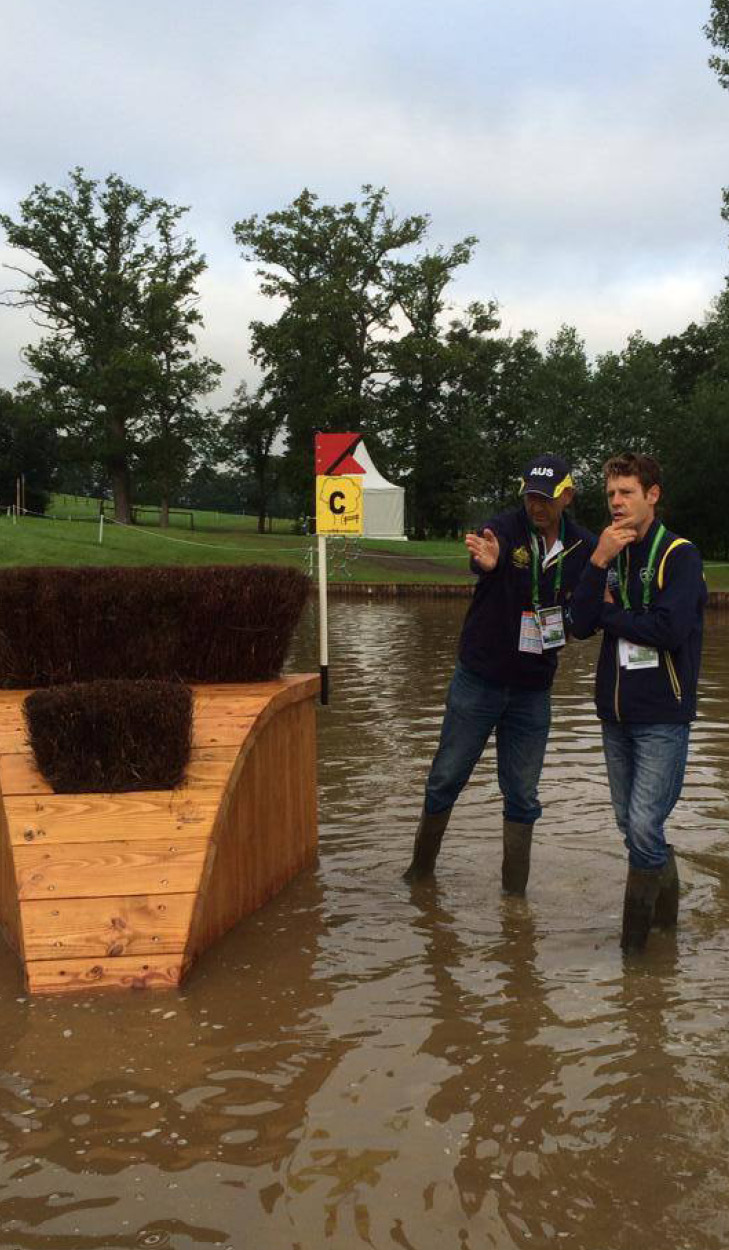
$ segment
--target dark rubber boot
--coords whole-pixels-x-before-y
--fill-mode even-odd
[[[654,910],[653,925],[665,929],[675,928],[677,924],[679,904],[679,880],[673,846],[669,845],[667,862],[660,872],[660,887]]]
[[[641,951],[645,946],[653,920],[655,907],[661,886],[661,879],[664,869],[642,870],[629,866],[624,902],[621,946],[626,953]]]
[[[529,876],[533,825],[504,820],[503,835],[502,888],[509,895],[524,896]]]
[[[416,833],[412,862],[403,876],[404,881],[412,883],[432,875],[445,831],[453,808],[449,808],[441,812],[433,814],[428,813],[423,809]]]

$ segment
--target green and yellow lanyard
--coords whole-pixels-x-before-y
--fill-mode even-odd
[[[649,607],[653,572],[659,547],[666,532],[664,524],[660,523],[656,532],[651,546],[648,563],[644,576],[644,580],[642,592],[642,603],[644,611]],[[623,562],[623,552],[620,552],[617,559],[617,566],[620,596],[624,610],[632,610],[628,590],[629,556]]]

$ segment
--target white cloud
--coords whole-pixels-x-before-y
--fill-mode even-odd
[[[609,350],[619,350],[633,331],[640,330],[646,338],[656,341],[672,333],[679,333],[692,321],[701,322],[716,291],[712,274],[698,270],[652,278],[623,278],[618,282],[608,283],[592,296],[580,288],[547,289],[539,295],[513,299],[502,309],[504,332],[518,333],[522,329],[536,329],[543,345],[556,334],[562,324],[575,325],[591,354],[596,355]]]
[[[497,297],[507,322],[553,333],[562,322],[575,322],[592,352],[620,346],[638,325],[651,337],[678,330],[703,310],[721,285],[726,267],[725,227],[719,217],[720,187],[728,181],[726,127],[729,96],[719,89],[705,63],[708,53],[693,0],[615,0],[611,6],[586,5],[583,0],[511,0],[508,6],[473,0],[372,1],[366,6],[350,0],[280,0],[267,8],[252,0],[209,0],[204,8],[181,0],[130,1],[114,10],[96,0],[41,0],[30,6],[1,1],[5,52],[0,54],[0,121],[5,135],[0,207],[13,213],[18,198],[41,179],[56,185],[77,162],[101,178],[111,169],[156,194],[193,206],[187,225],[209,258],[200,293],[206,324],[200,347],[227,367],[226,396],[241,376],[256,377],[246,357],[249,319],[272,314],[231,239],[234,219],[279,208],[307,185],[335,203],[356,195],[362,182],[387,185],[398,212],[431,212],[433,242],[448,243],[473,232],[481,239],[473,261],[454,286],[454,300]],[[0,308],[0,384],[15,381],[21,370],[17,352],[33,331],[26,317]]]

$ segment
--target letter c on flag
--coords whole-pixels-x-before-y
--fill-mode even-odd
[[[340,515],[345,512],[345,506],[344,502],[345,498],[344,492],[337,490],[332,492],[329,499],[329,504],[331,512],[335,514]],[[340,505],[335,504],[335,500],[342,501]]]

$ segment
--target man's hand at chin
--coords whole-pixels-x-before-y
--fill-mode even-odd
[[[615,520],[602,531],[596,548],[591,557],[591,562],[599,568],[607,568],[613,559],[628,545],[636,540],[637,536],[636,526],[626,518]]]

